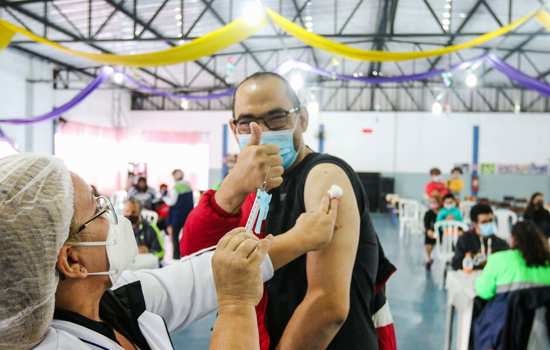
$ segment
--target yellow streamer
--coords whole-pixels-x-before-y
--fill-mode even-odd
[[[329,52],[333,54],[356,60],[362,60],[379,62],[388,61],[400,61],[409,60],[439,56],[477,46],[494,39],[507,33],[514,30],[538,14],[538,11],[523,17],[499,29],[463,43],[433,50],[414,52],[389,52],[366,50],[351,47],[325,38],[319,35],[309,32],[278,14],[272,10],[267,10],[268,15],[274,23],[290,35],[293,36],[307,45]]]
[[[540,11],[537,15],[536,17],[540,24],[544,26],[549,32],[550,30],[550,13],[546,11]]]
[[[167,65],[196,60],[202,57],[211,55],[232,45],[241,42],[256,32],[266,24],[266,18],[262,22],[257,25],[252,26],[248,24],[242,19],[237,19],[219,29],[194,40],[179,46],[159,51],[149,53],[126,55],[117,55],[111,54],[93,53],[71,49],[34,34],[27,30],[4,20],[0,20],[0,50],[4,49],[9,44],[15,33],[19,33],[36,42],[43,44],[70,55],[91,60],[101,64],[141,67],[147,67]]]

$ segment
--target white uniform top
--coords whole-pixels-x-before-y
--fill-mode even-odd
[[[114,289],[139,280],[141,284],[146,306],[146,310],[138,319],[140,330],[152,350],[162,350],[173,349],[168,333],[182,329],[213,311],[217,308],[217,300],[211,261],[214,252],[210,251],[197,256],[186,257],[162,269],[134,271],[127,271],[122,274]],[[124,350],[121,346],[104,335],[77,324],[61,320],[53,320],[50,326],[45,338],[35,349],[44,350],[58,349],[63,350],[106,350]],[[262,274],[265,282],[273,276],[273,266],[268,256],[262,265]]]

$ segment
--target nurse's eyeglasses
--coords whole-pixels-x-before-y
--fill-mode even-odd
[[[113,220],[111,221],[118,225],[118,218],[114,208],[111,202],[107,197],[100,196],[95,197],[96,201],[96,214],[91,218],[86,221],[81,225],[79,227],[75,234],[82,232],[90,223],[99,217],[103,215],[107,215]]]

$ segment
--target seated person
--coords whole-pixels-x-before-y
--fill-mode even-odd
[[[430,269],[433,262],[432,255],[433,246],[435,245],[437,241],[435,232],[434,227],[436,221],[437,215],[440,209],[440,204],[438,198],[432,197],[429,201],[430,205],[430,209],[426,212],[424,217],[425,237],[425,247],[427,258],[426,269]]]
[[[460,167],[454,167],[451,172],[451,176],[449,180],[447,182],[447,186],[449,190],[455,197],[460,198],[461,193],[464,187],[464,180],[462,179],[463,171]]]
[[[511,249],[493,254],[489,257],[486,265],[481,275],[476,281],[476,292],[479,297],[485,300],[493,299],[484,308],[481,314],[476,320],[474,329],[476,348],[482,349],[497,348],[498,340],[507,318],[501,316],[507,312],[509,292],[516,290],[550,285],[550,253],[547,242],[542,233],[533,223],[524,221],[516,223],[512,229]]]
[[[509,247],[506,242],[495,235],[497,231],[496,225],[494,221],[494,215],[490,206],[482,204],[478,204],[471,208],[470,216],[473,228],[459,237],[456,244],[454,256],[452,260],[452,266],[454,270],[458,270],[462,269],[463,261],[466,256],[476,260],[475,269],[481,269],[485,265],[486,257],[492,253],[508,249]]]
[[[462,222],[463,218],[461,213],[457,206],[457,202],[455,198],[452,194],[449,193],[444,196],[442,201],[443,203],[443,207],[438,213],[436,221],[438,222],[440,221],[447,220],[458,221]]]
[[[156,225],[149,223],[145,220],[143,218],[141,214],[141,205],[139,201],[133,197],[124,202],[123,215],[131,222],[136,241],[138,246],[139,254],[146,254],[150,253],[158,257],[160,261],[164,256],[163,238],[162,234]]]
[[[153,205],[156,200],[157,195],[155,190],[147,184],[147,179],[144,177],[139,177],[137,183],[128,190],[128,196],[131,198],[136,198],[144,209],[153,210]]]
[[[441,170],[438,168],[432,168],[430,171],[431,180],[426,184],[425,189],[425,194],[427,198],[430,198],[436,196],[442,197],[448,193],[448,190],[444,182],[444,180],[441,174]]]
[[[533,222],[542,232],[547,238],[550,238],[550,212],[544,208],[544,195],[539,192],[533,194],[531,198],[524,214],[524,219]]]

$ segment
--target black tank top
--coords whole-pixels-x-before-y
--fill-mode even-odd
[[[293,227],[298,217],[305,211],[304,196],[305,183],[309,172],[313,167],[322,163],[331,163],[341,168],[347,175],[354,189],[361,220],[359,242],[352,277],[350,292],[350,307],[347,319],[338,333],[328,347],[329,349],[353,350],[378,349],[377,338],[372,320],[370,307],[374,292],[374,287],[378,266],[378,241],[368,211],[367,197],[358,176],[352,168],[341,159],[326,154],[312,153],[285,175],[283,184],[278,188],[272,191],[273,196],[271,201],[266,232],[276,235],[286,232]],[[306,267],[306,256],[305,254],[277,271],[272,279],[267,283],[268,297],[268,307],[266,322],[271,339],[271,348],[275,349],[294,311],[304,298],[307,290]]]

